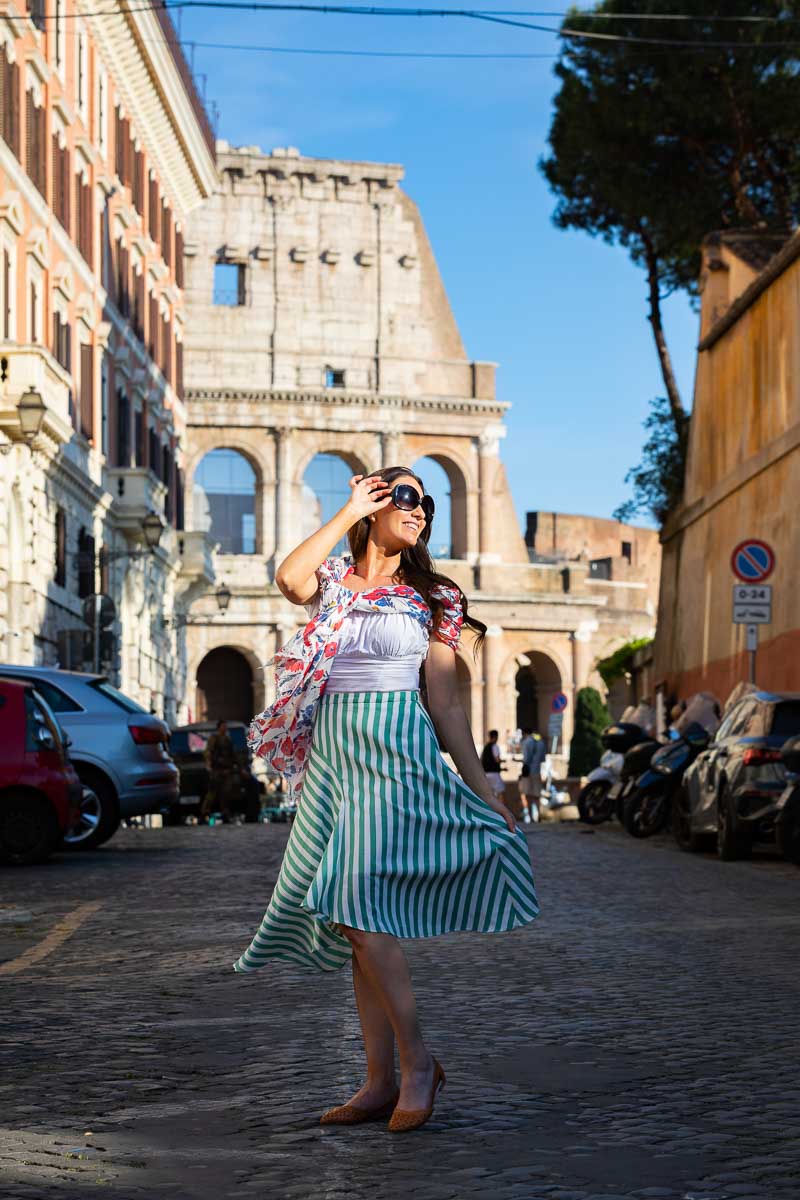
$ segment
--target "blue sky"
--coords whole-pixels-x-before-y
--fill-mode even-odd
[[[552,57],[528,60],[432,60],[323,57],[197,48],[193,51],[195,74],[206,74],[206,98],[219,106],[218,134],[235,144],[296,145],[304,154],[403,163],[406,171],[404,187],[419,205],[470,357],[498,362],[498,395],[512,404],[502,451],[521,523],[525,510],[544,509],[607,516],[628,493],[623,476],[639,459],[648,402],[663,389],[646,313],[645,278],[623,251],[581,234],[560,232],[551,223],[554,200],[536,166],[545,152],[555,83]],[[182,40],[310,48],[556,54],[557,40],[548,34],[455,20],[189,10],[179,18]],[[665,304],[667,332],[685,402],[690,404],[698,319],[683,296],[675,296]],[[490,0],[485,9],[513,7],[507,0]],[[429,0],[416,0],[416,7],[434,7]]]

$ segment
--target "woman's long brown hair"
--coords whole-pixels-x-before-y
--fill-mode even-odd
[[[475,655],[486,633],[486,625],[476,618],[469,615],[467,598],[456,582],[437,571],[427,545],[431,532],[431,525],[427,523],[415,546],[404,547],[401,552],[400,566],[396,574],[399,581],[414,588],[422,597],[431,610],[434,630],[438,627],[443,615],[443,603],[430,595],[435,585],[445,585],[456,589],[462,606],[464,622],[475,634]],[[370,525],[368,517],[364,517],[351,527],[347,535],[354,566],[364,557],[369,536]],[[425,490],[422,480],[411,470],[401,465],[369,472],[366,477],[373,475],[391,484],[397,479],[404,476],[415,479],[424,495]]]

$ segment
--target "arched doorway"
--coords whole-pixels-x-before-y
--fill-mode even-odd
[[[301,527],[299,531],[298,542],[309,536],[330,519],[343,507],[350,495],[349,480],[354,472],[352,466],[336,453],[319,453],[312,458],[303,475],[302,492]],[[331,552],[337,556],[348,552],[348,542],[344,537]]]
[[[530,728],[546,739],[548,730],[548,723],[553,696],[562,689],[561,675],[558,667],[550,656],[540,651],[529,651],[517,658],[518,669],[515,677],[516,695],[516,719],[518,728]]]
[[[219,448],[208,452],[198,464],[193,481],[193,503],[194,529],[207,530],[218,543],[220,554],[254,554],[258,552],[257,508],[256,499],[259,480],[255,470],[246,457],[235,449]]]
[[[219,647],[210,651],[198,665],[196,680],[198,720],[221,720],[250,722],[254,714],[253,699],[253,678],[251,668],[243,653],[231,647]]]
[[[467,553],[467,528],[466,483],[460,468],[447,458],[437,455],[430,455],[417,460],[413,467],[414,472],[422,479],[427,493],[433,497],[436,507],[433,529],[429,546],[434,558],[464,559]]]

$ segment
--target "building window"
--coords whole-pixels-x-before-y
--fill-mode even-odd
[[[104,350],[101,365],[101,450],[104,457],[108,460],[109,452],[109,440],[108,399],[109,379],[108,356]]]
[[[40,342],[42,337],[42,313],[41,292],[42,288],[41,281],[38,275],[34,275],[29,282],[28,302],[29,306],[29,342],[34,343]]]
[[[95,594],[95,539],[82,527],[78,537],[78,597],[83,598]]]
[[[71,373],[71,329],[66,315],[56,310],[53,314],[53,355],[66,372]]]
[[[44,103],[37,104],[37,98],[33,90],[29,89],[26,94],[26,169],[30,178],[42,196],[46,196],[46,156],[45,131],[46,115]]]
[[[172,262],[172,218],[169,206],[165,205],[162,210],[161,225],[161,250],[163,258],[166,264],[170,266]]]
[[[151,175],[149,183],[148,210],[148,228],[150,236],[153,242],[158,243],[160,232],[159,224],[160,212],[159,187],[157,179]]]
[[[15,258],[15,251],[5,244],[2,249],[2,269],[0,275],[0,305],[2,309],[2,334],[4,341],[13,339],[15,332],[15,272],[14,268]]]
[[[82,343],[80,349],[80,422],[81,432],[87,440],[93,440],[95,428],[94,411],[94,353],[92,343]]]
[[[130,407],[127,395],[120,389],[117,393],[116,430],[116,457],[117,465],[123,467],[130,467]]]
[[[326,367],[325,374],[325,384],[326,388],[345,388],[346,384],[344,369],[338,369],[330,367]]]
[[[183,289],[184,285],[184,241],[182,232],[176,228],[175,235],[175,280],[178,287]]]
[[[218,541],[221,554],[254,554],[256,550],[256,474],[249,462],[237,451],[219,448],[207,453],[198,466],[193,482],[194,528],[209,530],[213,540]]]
[[[66,533],[66,513],[60,506],[56,509],[55,524],[55,570],[54,581],[58,586],[65,587],[67,578]]]
[[[28,9],[30,18],[35,27],[41,31],[44,31],[46,24],[44,0],[29,0],[28,5]]]
[[[108,110],[108,83],[105,71],[101,68],[98,72],[97,97],[97,138],[98,148],[103,158],[107,158],[108,148],[107,114]]]
[[[94,229],[93,195],[90,182],[84,181],[80,173],[75,176],[75,192],[76,238],[79,249],[89,267],[93,269]]]
[[[116,255],[115,299],[117,308],[121,316],[128,317],[130,313],[130,303],[129,280],[130,276],[129,253],[124,244],[122,237],[118,237],[116,243]]]
[[[88,41],[86,31],[81,29],[77,32],[76,43],[76,94],[77,108],[85,124],[86,122],[86,108],[88,85]]]
[[[622,557],[626,559],[630,565],[632,561],[632,543],[628,541],[622,541],[621,546],[621,551]]]
[[[144,155],[141,150],[135,150],[133,160],[133,185],[132,189],[133,203],[140,216],[144,213],[145,197],[145,166]]]
[[[135,464],[138,468],[146,466],[145,455],[145,434],[146,418],[143,409],[140,407],[134,411],[134,444]]]
[[[18,62],[10,60],[8,47],[4,44],[0,50],[0,136],[7,144],[16,158],[20,159],[20,124],[19,120],[20,78]]]
[[[65,0],[55,0],[54,7],[53,37],[54,55],[54,62],[57,70],[63,74],[64,62],[65,34],[64,24]]]
[[[158,474],[160,467],[160,442],[158,434],[155,428],[151,426],[148,431],[148,464],[150,468],[154,473]]]
[[[214,267],[213,290],[213,304],[221,306],[241,306],[245,304],[245,264],[222,262],[217,262]]]
[[[70,229],[70,199],[71,187],[70,155],[66,143],[61,144],[58,132],[54,132],[51,139],[52,149],[52,206],[55,216],[69,235]]]

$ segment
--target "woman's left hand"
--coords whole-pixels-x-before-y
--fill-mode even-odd
[[[517,828],[516,820],[513,814],[503,802],[492,793],[483,794],[482,798],[487,805],[494,811],[501,816],[512,833],[516,832]]]

